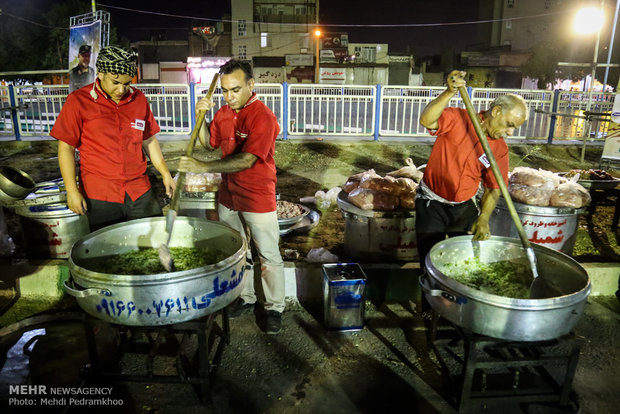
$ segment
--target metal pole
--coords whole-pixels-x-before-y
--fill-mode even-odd
[[[554,114],[551,118],[548,135],[548,138],[547,142],[548,144],[552,144],[555,130],[556,121],[556,117]],[[559,89],[555,89],[553,93],[553,98],[551,112],[555,113],[556,112],[558,107],[560,90]]]
[[[620,5],[620,0],[617,0],[616,5],[612,30],[608,53],[607,60],[607,64],[609,65],[611,60],[616,27],[618,17],[618,13]],[[605,70],[603,86],[604,88],[607,83],[609,70],[609,66],[608,65]]]
[[[96,9],[95,0],[92,0],[91,3],[92,11],[94,20],[95,18],[96,20]]]
[[[315,31],[316,43],[316,47],[315,45],[316,51],[316,58],[315,77],[315,84],[319,84],[319,50],[319,36]]]
[[[288,88],[288,83],[284,81],[282,85],[283,87],[283,107],[282,122],[282,126],[283,140],[288,140],[289,117],[290,118],[289,110],[288,95],[289,97]]]
[[[591,108],[594,83],[596,74],[597,58],[599,46],[600,36],[600,29],[597,33],[597,37],[595,47],[592,68],[590,88],[588,94],[588,98],[586,106],[586,112],[589,112]],[[584,123],[583,134],[583,142],[581,154],[581,162],[584,162],[586,145],[587,140],[590,134],[591,124],[589,116]],[[586,79],[584,82],[588,80]]]
[[[593,60],[591,76],[591,80],[590,87],[588,95],[588,99],[586,107],[586,111],[589,112],[591,108],[592,98],[593,89],[595,80],[597,63],[599,46],[600,40],[600,28],[597,32]],[[586,143],[590,135],[591,123],[589,118],[584,121],[583,135],[583,142],[581,154],[581,162],[584,162],[585,157]],[[604,0],[601,0],[601,8],[604,8]]]
[[[376,84],[375,105],[375,115],[374,140],[377,141],[379,140],[380,127],[381,121],[381,95],[382,93],[381,88],[381,84]]]
[[[317,29],[315,29],[316,43],[316,56],[315,79],[315,84],[319,84],[319,35],[316,34],[316,31],[319,30],[319,0],[315,0],[315,22]]]
[[[21,141],[21,135],[20,131],[21,127],[17,109],[11,109],[11,115],[14,132],[17,141]],[[17,106],[17,100],[15,94],[15,90],[13,85],[9,84],[9,101],[11,106],[13,107]]]

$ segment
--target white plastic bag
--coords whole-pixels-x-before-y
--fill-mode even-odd
[[[339,187],[335,187],[325,192],[320,190],[315,193],[315,198],[317,206],[324,209],[328,208],[333,205],[337,204],[337,195],[343,190]]]
[[[339,261],[338,257],[330,252],[326,248],[320,247],[322,248],[314,248],[309,251],[306,257],[305,261],[312,263],[318,263],[337,262]]]

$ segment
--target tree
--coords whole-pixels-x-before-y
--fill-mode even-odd
[[[574,81],[581,81],[585,76],[590,74],[590,69],[584,69],[584,67],[558,66],[558,62],[574,62],[578,63],[591,62],[592,58],[590,50],[582,44],[579,44],[574,41],[566,40],[567,41],[549,42],[543,42],[531,49],[529,58],[520,68],[524,75],[533,79],[538,79],[538,89],[545,89],[549,83],[554,84],[557,79],[570,79]]]
[[[70,17],[87,13],[91,10],[91,6],[88,2],[81,0],[67,0],[63,3],[54,5],[49,12],[45,13],[44,17],[48,25],[54,28],[49,29],[47,34],[48,38],[48,46],[43,56],[42,63],[46,68],[52,68],[57,69],[68,68],[69,38],[69,27]]]
[[[0,71],[23,71],[68,69],[69,33],[70,17],[87,13],[91,10],[91,2],[84,0],[68,0],[55,4],[50,9],[47,1],[31,1],[27,4],[17,1],[4,8],[0,14]],[[29,81],[37,81],[42,79],[42,75],[23,75],[19,77]],[[110,28],[110,43],[116,43],[116,29]],[[15,79],[17,76],[7,76],[8,79]],[[40,11],[32,14],[32,10]]]
[[[562,52],[561,48],[549,42],[543,42],[534,47],[531,51],[529,59],[521,66],[521,70],[524,75],[533,79],[537,79],[539,89],[546,89],[549,83],[554,84],[556,80],[560,77],[561,72],[558,68],[558,63],[562,57]]]

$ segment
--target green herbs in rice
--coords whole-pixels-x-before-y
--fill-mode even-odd
[[[147,249],[134,250],[110,257],[104,262],[99,263],[96,269],[91,269],[102,273],[122,275],[143,275],[165,273],[167,272],[160,261],[158,249],[152,248],[145,248]],[[179,247],[170,247],[170,251],[176,271],[183,271],[210,265],[217,263],[226,258],[225,254],[216,250],[199,250],[195,248]]]
[[[439,270],[445,275],[469,287],[488,293],[500,296],[521,299],[528,299],[530,295],[531,272],[526,264],[512,261],[502,261],[490,263],[482,263],[479,258],[471,258],[459,263],[449,263],[442,266]]]

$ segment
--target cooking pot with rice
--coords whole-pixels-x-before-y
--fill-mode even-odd
[[[426,257],[426,273],[420,277],[420,285],[431,307],[449,321],[467,330],[480,334],[502,339],[520,341],[537,341],[554,339],[571,332],[581,316],[591,288],[589,276],[583,267],[570,257],[558,251],[535,244],[531,245],[536,254],[539,277],[544,281],[545,298],[537,299],[508,297],[486,292],[464,284],[446,275],[450,268],[466,267],[466,263],[474,259],[486,264],[502,261],[527,262],[521,243],[518,239],[494,236],[484,241],[474,241],[471,235],[451,238],[436,244]]]
[[[166,241],[165,217],[139,219],[106,227],[83,237],[74,244],[69,257],[69,269],[72,277],[64,285],[68,294],[74,296],[82,309],[93,316],[108,322],[126,325],[145,326],[163,325],[177,323],[198,318],[222,309],[240,295],[244,274],[246,251],[246,243],[237,231],[221,223],[200,218],[179,216],[176,220],[172,237],[169,243],[170,248],[189,248],[205,254],[215,251],[225,259],[212,264],[180,271],[151,274],[117,274],[106,272],[107,263],[120,255],[139,250],[156,249]]]

